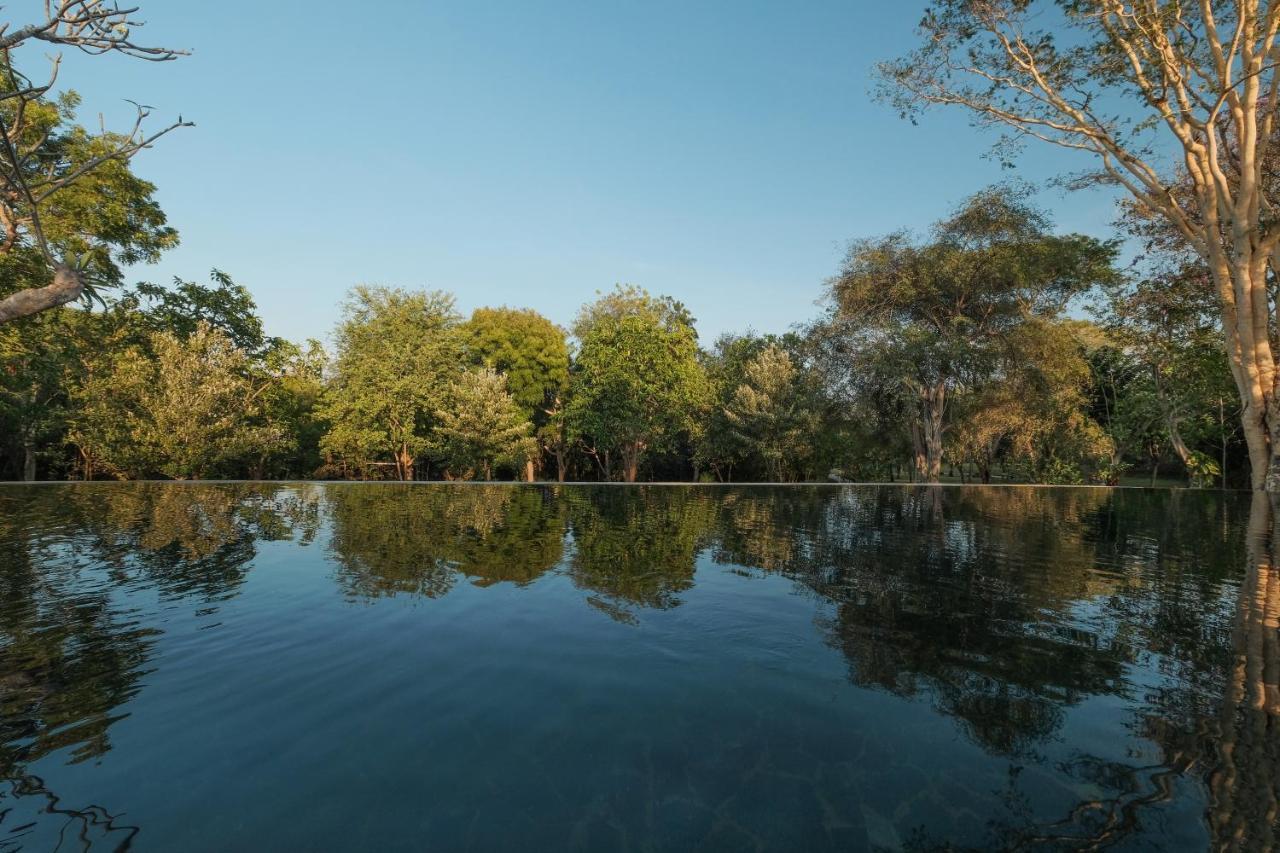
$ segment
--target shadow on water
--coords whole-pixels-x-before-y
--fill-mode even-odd
[[[113,749],[111,731],[140,697],[166,629],[145,596],[204,613],[241,595],[264,543],[317,544],[343,599],[373,605],[389,597],[432,604],[469,586],[482,596],[497,586],[528,593],[544,582],[565,583],[582,604],[640,633],[650,617],[684,607],[717,566],[751,579],[781,579],[814,604],[813,625],[828,648],[839,651],[850,686],[925,707],[1006,772],[999,788],[959,794],[971,803],[933,821],[892,816],[900,828],[874,831],[885,818],[853,803],[848,825],[867,826],[864,838],[902,849],[963,849],[949,830],[962,824],[972,849],[1094,849],[1133,840],[1195,803],[1202,840],[1218,850],[1272,850],[1280,841],[1280,509],[1264,496],[1134,490],[975,488],[638,488],[358,485],[317,486],[138,484],[0,489],[0,778],[0,849],[137,849],[147,830],[93,802],[72,806],[54,793],[57,766],[102,760]],[[1078,732],[1073,714],[1107,703],[1124,705],[1124,730],[1141,744],[1125,754]],[[713,806],[718,820],[732,821],[733,797]]]

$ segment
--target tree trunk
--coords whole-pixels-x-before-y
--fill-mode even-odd
[[[1184,467],[1190,470],[1191,453],[1181,435],[1177,418],[1170,413],[1167,417],[1167,427],[1171,446]]]
[[[645,442],[637,441],[621,446],[621,461],[623,469],[623,480],[628,483],[635,483],[638,478],[638,469],[641,456],[645,448]]]
[[[909,431],[913,449],[913,467],[912,482],[918,482],[926,479],[927,471],[927,463],[925,447],[919,423],[914,422],[909,425]]]
[[[1220,396],[1219,403],[1219,411],[1221,446],[1221,461],[1220,466],[1221,488],[1227,489],[1227,434],[1225,430],[1225,409],[1224,402]]]
[[[936,483],[940,481],[943,457],[943,419],[945,410],[946,388],[944,383],[938,382],[934,386],[922,390],[920,394],[922,439],[924,454],[924,462],[923,474],[927,482]]]
[[[1276,411],[1276,368],[1269,337],[1270,309],[1265,281],[1268,258],[1259,256],[1252,246],[1250,235],[1236,232],[1238,228],[1231,231],[1231,255],[1218,239],[1210,240],[1206,257],[1217,290],[1228,359],[1242,404],[1241,423],[1250,461],[1251,484],[1254,489],[1280,492],[1280,459],[1274,458],[1272,448],[1280,446],[1280,420]],[[1214,226],[1209,233],[1216,234],[1217,211],[1205,210]]]
[[[1166,392],[1159,365],[1151,365],[1151,371],[1159,405],[1164,417],[1171,446],[1180,461],[1190,474],[1190,467],[1191,453],[1180,433],[1180,419],[1174,403]]]
[[[396,468],[398,478],[402,481],[412,481],[414,472],[413,469],[414,462],[414,458],[405,445],[403,445],[396,455]]]
[[[26,442],[23,448],[24,453],[23,478],[24,482],[32,482],[36,480],[37,468],[36,448],[32,443]]]
[[[535,482],[535,470],[534,461],[531,459],[526,460],[524,473],[526,482],[531,483]]]

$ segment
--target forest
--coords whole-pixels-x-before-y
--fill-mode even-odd
[[[1030,47],[1002,30],[1007,20],[965,5],[922,20],[923,48],[878,68],[879,97],[909,116],[932,105],[962,106],[986,123],[1098,155],[1103,169],[1068,182],[1127,189],[1109,239],[1057,231],[1039,187],[1013,182],[986,187],[948,210],[928,229],[852,236],[809,321],[778,335],[747,330],[705,341],[686,305],[656,282],[603,285],[564,329],[530,307],[484,306],[465,317],[448,291],[366,283],[351,287],[337,328],[300,343],[268,336],[249,289],[222,270],[167,284],[126,281],[179,242],[151,184],[133,171],[133,156],[190,121],[147,130],[147,106],[127,131],[93,130],[77,119],[78,95],[56,89],[58,61],[47,81],[20,71],[17,50],[32,42],[165,62],[185,53],[135,42],[130,11],[97,3],[67,2],[50,8],[48,21],[0,33],[0,475],[13,480],[338,478],[418,480],[1018,482],[1270,487],[1278,410],[1268,269],[1280,228],[1267,220],[1272,123],[1263,99],[1223,95],[1232,110],[1205,149],[1204,129],[1167,114],[1162,119],[1187,147],[1183,164],[1161,173],[1120,129],[1145,132],[1156,123],[1137,98],[1122,117],[1103,120],[1079,111],[1053,87],[1110,80],[1114,52],[1057,59],[1063,80],[1031,72],[1054,54],[1050,43]],[[1147,109],[1163,96],[1138,76]],[[1018,81],[1025,72],[1032,82],[984,89],[981,80]],[[986,52],[964,53],[977,38]]]
[[[318,340],[291,342],[267,335],[249,289],[216,269],[206,282],[143,283],[101,291],[94,305],[46,311],[1,325],[0,470],[9,479],[510,479],[576,481],[953,481],[1117,484],[1172,478],[1200,487],[1246,482],[1237,403],[1211,306],[1196,298],[1204,274],[1189,257],[1156,249],[1122,266],[1120,242],[1055,232],[1027,186],[993,186],[965,201],[922,236],[905,231],[852,241],[811,322],[780,335],[746,331],[703,342],[688,311],[676,298],[624,284],[594,295],[565,330],[530,308],[485,307],[463,317],[449,292],[360,285],[351,289],[329,352]],[[119,222],[56,222],[60,228],[100,228],[115,253],[157,252],[176,239],[146,184],[121,167],[100,190],[129,205]],[[21,251],[2,259],[8,285],[24,274]],[[112,254],[99,258],[107,277],[121,277]]]

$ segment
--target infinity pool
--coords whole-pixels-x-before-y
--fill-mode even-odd
[[[1280,580],[1258,542],[1250,495],[1181,491],[956,487],[559,487],[422,484],[73,484],[0,487],[0,851],[700,850],[1146,849],[1266,848],[1280,836],[1280,695],[1276,688]]]

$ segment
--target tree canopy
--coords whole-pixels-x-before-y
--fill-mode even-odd
[[[343,463],[367,472],[390,459],[396,479],[414,480],[418,456],[431,446],[431,428],[448,400],[447,389],[461,367],[463,349],[453,297],[441,292],[411,292],[397,289],[361,286],[354,289],[344,308],[344,318],[338,328],[333,376],[321,415],[331,424],[322,441],[322,448]]]
[[[670,447],[680,434],[691,429],[698,412],[706,406],[708,387],[698,356],[697,338],[692,318],[682,305],[667,297],[653,297],[638,288],[620,286],[582,309],[572,329],[579,344],[573,379],[575,389],[567,411],[574,433],[580,436],[604,477],[635,481],[645,454]]]
[[[1075,184],[1107,183],[1127,191],[1137,216],[1160,222],[1167,234],[1196,256],[1206,273],[1202,281],[1216,303],[1222,339],[1240,403],[1240,422],[1249,453],[1253,487],[1280,492],[1280,372],[1272,339],[1275,294],[1268,281],[1275,276],[1280,224],[1276,217],[1276,104],[1280,81],[1274,47],[1280,28],[1280,4],[1266,0],[1194,4],[1169,1],[1125,4],[1106,0],[933,0],[920,24],[921,47],[881,67],[882,93],[908,115],[931,105],[960,106],[979,124],[1005,131],[997,150],[1008,159],[1027,141],[1036,140],[1093,155],[1094,171],[1079,177]]]
[[[854,354],[856,371],[872,375],[886,390],[904,394],[904,404],[915,412],[907,421],[919,476],[937,482],[942,470],[945,433],[952,427],[947,415],[954,395],[979,388],[1002,374],[1006,366],[1017,361],[1016,343],[1029,322],[1056,319],[1074,296],[1114,279],[1114,246],[1083,235],[1057,235],[1050,232],[1047,217],[1028,203],[1025,190],[1002,185],[974,195],[934,227],[926,241],[917,241],[907,232],[853,242],[840,272],[828,283],[829,302],[852,340],[847,346]]]

